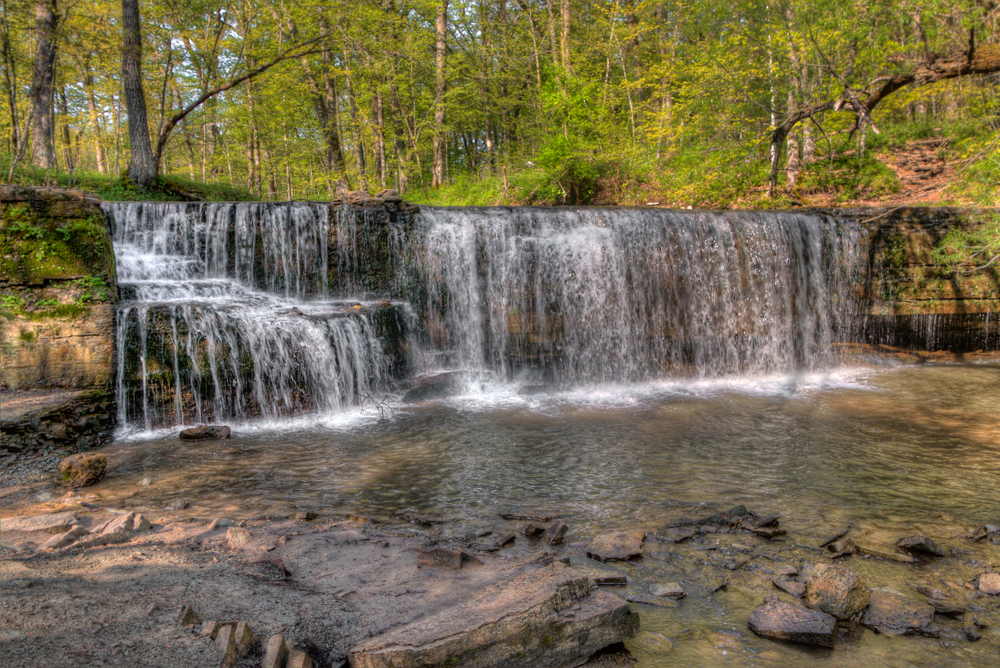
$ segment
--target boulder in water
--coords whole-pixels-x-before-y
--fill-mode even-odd
[[[833,647],[837,636],[837,620],[832,616],[820,611],[806,609],[790,603],[780,601],[777,597],[772,595],[767,597],[764,604],[750,615],[748,626],[755,634],[771,639]]]
[[[180,432],[179,438],[183,440],[208,440],[212,439],[219,440],[225,440],[231,438],[231,430],[228,426],[220,425],[200,425],[200,426],[189,428]]]
[[[933,623],[934,608],[926,603],[915,601],[897,592],[877,588],[870,591],[870,604],[861,619],[862,625],[888,635],[916,634],[934,636],[939,635],[940,631]]]
[[[77,488],[95,484],[105,477],[107,465],[107,456],[99,453],[78,453],[62,460],[58,466],[59,477],[64,484]]]
[[[642,556],[645,531],[639,530],[617,529],[600,534],[592,540],[586,549],[587,555],[600,561],[622,561]]]
[[[945,551],[938,546],[930,539],[921,535],[917,535],[899,540],[896,544],[897,547],[908,552],[941,557],[946,556]]]
[[[869,603],[869,593],[862,578],[856,573],[840,565],[821,563],[814,567],[806,592],[806,601],[809,606],[818,609],[839,619],[846,620],[863,610]]]
[[[457,372],[445,372],[427,376],[416,379],[413,387],[404,395],[403,403],[411,403],[442,398],[452,395],[459,389],[461,375]]]
[[[1000,574],[994,573],[982,573],[978,579],[978,589],[983,593],[990,595],[1000,595]]]

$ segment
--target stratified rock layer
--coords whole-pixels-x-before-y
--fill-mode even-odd
[[[602,648],[634,636],[639,626],[638,618],[622,599],[603,591],[592,591],[588,579],[560,562],[533,569],[484,589],[475,599],[368,640],[351,650],[350,665],[354,668],[420,668],[445,665],[457,668],[553,668],[576,664]]]

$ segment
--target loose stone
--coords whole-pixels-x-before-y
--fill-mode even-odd
[[[810,610],[778,600],[777,596],[767,596],[764,604],[750,615],[748,626],[753,632],[763,637],[779,640],[833,647],[837,636],[837,620],[832,616],[820,611]]]
[[[92,485],[102,480],[106,476],[107,456],[101,453],[88,453],[75,454],[63,459],[58,466],[58,471],[60,479],[63,483],[71,487],[76,488]]]
[[[74,525],[69,530],[64,533],[54,536],[39,547],[40,550],[57,549],[73,543],[78,538],[89,533],[82,526]]]
[[[933,623],[934,608],[930,605],[910,599],[902,594],[886,589],[872,589],[870,595],[870,604],[861,619],[862,625],[888,635],[921,634],[919,635],[938,636],[940,631]]]
[[[300,650],[292,650],[289,654],[287,661],[286,668],[313,668],[314,664],[308,654]]]
[[[249,530],[241,527],[229,527],[226,533],[226,542],[229,548],[233,550],[241,549],[247,547],[251,540],[251,536]]]
[[[978,588],[982,593],[990,595],[996,595],[1000,594],[1000,574],[996,573],[984,573],[979,576],[978,583]]]
[[[223,668],[232,668],[236,663],[239,658],[236,647],[236,641],[234,632],[235,628],[233,625],[226,625],[219,629],[215,641],[215,646],[223,654],[219,665]]]
[[[240,621],[236,626],[234,632],[234,636],[237,652],[240,657],[248,655],[258,641],[250,626],[244,621]]]
[[[182,440],[206,440],[210,439],[221,440],[231,439],[231,430],[228,426],[220,425],[201,425],[180,431],[179,438]]]
[[[541,537],[543,541],[549,544],[556,544],[561,542],[569,527],[563,522],[557,520],[548,527]]]
[[[680,583],[669,583],[667,584],[658,584],[654,586],[651,592],[654,596],[672,598],[683,598],[686,594]]]
[[[600,561],[622,561],[642,556],[645,533],[641,530],[617,529],[600,534],[592,540],[586,549],[587,555]]]
[[[818,609],[839,619],[847,620],[863,610],[869,603],[869,595],[863,579],[855,572],[836,564],[819,563],[815,566],[806,590],[806,602],[810,607]]]
[[[921,535],[917,535],[899,540],[896,544],[897,547],[911,553],[918,553],[933,556],[941,557],[946,556],[946,552],[935,544],[931,539]]]
[[[195,612],[190,605],[186,604],[181,607],[176,620],[180,626],[197,625],[201,623],[200,617]]]
[[[806,585],[803,584],[794,580],[784,579],[773,579],[772,584],[776,587],[797,598],[799,598],[803,596],[806,590]]]
[[[527,537],[534,538],[538,538],[542,536],[546,531],[546,527],[534,523],[530,523],[524,527],[523,533]]]
[[[966,606],[946,601],[931,599],[930,604],[934,609],[935,613],[940,615],[957,617],[963,615],[967,610]]]
[[[274,635],[269,638],[266,648],[264,658],[260,668],[283,668],[285,661],[288,656],[289,651],[283,635]]]

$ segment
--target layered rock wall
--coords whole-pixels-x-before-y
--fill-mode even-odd
[[[0,386],[5,450],[21,450],[66,444],[72,447],[97,446],[111,435],[110,399],[114,370],[114,304],[117,298],[114,257],[106,223],[97,201],[78,191],[0,185]],[[12,410],[26,392],[33,398],[33,409],[27,412]]]
[[[944,208],[911,208],[888,211],[880,210],[852,210],[840,214],[857,221],[869,230],[869,270],[861,287],[866,316],[863,335],[866,343],[884,344],[914,350],[941,351],[960,353],[1000,349],[1000,264],[978,269],[974,263],[955,267],[944,264],[935,257],[934,251],[949,230],[973,232],[1000,215],[999,211]]]

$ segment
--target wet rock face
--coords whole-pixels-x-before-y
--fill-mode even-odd
[[[95,484],[105,477],[107,466],[107,456],[99,453],[79,453],[66,458],[60,462],[58,468],[60,480],[65,484],[71,487],[77,488]]]
[[[934,608],[930,605],[910,599],[903,595],[887,589],[872,589],[870,595],[870,605],[860,620],[863,625],[888,635],[918,634],[937,637],[941,631],[933,624]]]
[[[834,647],[837,635],[837,620],[832,616],[820,611],[806,609],[793,604],[780,601],[774,596],[768,596],[763,605],[751,614],[748,625],[753,632],[763,637],[784,641],[818,645],[826,647]]]
[[[350,665],[356,668],[427,668],[435,666],[554,668],[581,663],[598,650],[634,636],[639,630],[638,617],[623,599],[603,591],[592,591],[587,578],[559,562],[525,573],[487,588],[475,599],[365,641],[350,652]]]
[[[806,603],[811,607],[822,611],[839,619],[847,620],[863,610],[869,603],[869,594],[863,579],[856,573],[840,565],[822,563],[815,566],[806,590]]]

